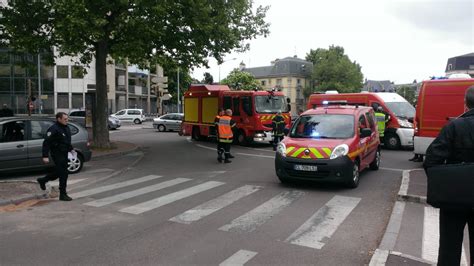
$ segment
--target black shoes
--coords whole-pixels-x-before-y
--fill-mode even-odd
[[[37,182],[39,183],[40,187],[42,190],[46,190],[46,181],[45,181],[41,178],[37,178]]]
[[[220,157],[217,158],[217,159],[219,163],[222,163],[223,159]]]
[[[231,163],[231,161],[227,159],[226,160],[225,158],[224,163]]]
[[[60,193],[59,200],[62,201],[72,201],[72,198],[67,195],[67,193]]]
[[[229,154],[228,157],[229,158],[235,158],[233,155]]]

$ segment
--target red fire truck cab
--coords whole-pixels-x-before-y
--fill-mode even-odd
[[[198,140],[208,137],[215,136],[214,120],[220,108],[233,110],[233,120],[237,123],[234,133],[234,140],[238,143],[244,145],[254,142],[264,142],[268,143],[272,141],[271,129],[273,117],[281,110],[287,126],[290,122],[289,106],[283,93],[278,91],[231,91],[227,85],[211,85],[200,84],[191,86],[184,96],[184,119],[182,125],[182,134],[186,136],[192,136],[193,139]]]

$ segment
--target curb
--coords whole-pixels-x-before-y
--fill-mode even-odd
[[[0,200],[0,206],[10,205],[12,204],[17,205],[25,201],[36,199],[48,199],[51,191],[51,186],[47,185],[47,189],[45,191],[28,196],[23,197],[4,200]],[[0,185],[2,183],[26,183],[39,184],[35,181],[28,180],[22,181],[24,180],[10,180],[6,181],[0,181]]]
[[[426,197],[416,195],[408,194],[408,190],[410,179],[410,172],[418,169],[413,169],[411,170],[403,170],[402,179],[396,201],[392,210],[388,224],[382,239],[378,247],[375,251],[369,263],[370,266],[379,266],[386,265],[389,255],[393,255],[401,257],[430,265],[433,264],[420,258],[394,251],[395,246],[401,226],[405,205],[406,202],[422,203],[426,203]]]
[[[93,154],[91,160],[98,159],[103,159],[116,157],[126,155],[132,153],[133,153],[140,150],[141,148],[138,146],[135,147],[129,150],[122,151],[106,154],[96,155],[94,156]]]

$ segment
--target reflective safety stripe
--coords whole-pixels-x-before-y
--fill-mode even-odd
[[[317,158],[324,158],[318,150],[314,148],[309,148],[309,149],[316,157]]]
[[[292,157],[298,157],[298,155],[302,153],[305,149],[306,148],[299,148],[298,150],[294,152]]]
[[[324,147],[326,148],[313,148],[315,147],[309,148],[303,148],[305,147],[298,148],[291,146],[292,147],[287,147],[286,152],[288,157],[307,159],[325,159],[330,158],[331,152],[332,152],[330,148]],[[306,150],[310,150],[309,154],[305,154],[304,151]]]
[[[331,149],[327,148],[322,148],[322,149],[326,154],[329,158],[330,157],[332,152]]]
[[[286,153],[288,154],[293,150],[296,148],[294,147],[289,147],[286,149]]]

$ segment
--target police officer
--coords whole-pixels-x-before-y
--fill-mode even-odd
[[[43,178],[38,178],[37,180],[42,190],[46,190],[46,183],[49,181],[55,180],[59,177],[59,187],[60,193],[59,200],[64,201],[70,201],[73,199],[68,196],[66,191],[68,175],[68,153],[70,152],[72,156],[77,156],[77,154],[73,149],[71,142],[71,133],[69,127],[67,126],[68,120],[68,115],[62,112],[56,113],[56,123],[51,126],[46,132],[46,136],[43,142],[42,155],[44,164],[50,163],[48,155],[51,154],[51,157],[55,165],[54,170],[49,173]]]
[[[230,153],[231,144],[233,141],[233,134],[232,129],[236,124],[234,120],[232,120],[232,110],[228,109],[225,111],[225,115],[220,116],[219,120],[217,124],[218,130],[218,142],[220,143],[220,147],[218,153],[218,161],[222,163],[222,154],[224,154],[224,163],[231,163],[230,158],[233,157]]]
[[[453,164],[465,162],[474,162],[474,86],[470,86],[466,91],[465,98],[465,105],[469,110],[457,118],[448,123],[441,131],[438,136],[427,149],[424,165],[425,170],[433,166],[445,164]],[[470,250],[471,265],[474,260],[474,209],[464,208],[458,207],[460,209],[440,208],[440,216],[439,225],[440,233],[438,261],[438,265],[460,265],[461,252],[463,240],[464,228],[467,222],[469,228]],[[446,182],[452,182],[447,175]]]
[[[381,140],[383,140],[385,130],[386,126],[386,122],[388,122],[388,117],[383,111],[383,107],[379,105],[375,111],[375,117],[376,117],[379,134]]]
[[[285,121],[281,113],[281,111],[278,111],[277,115],[272,119],[272,123],[273,145],[273,149],[275,152],[278,144],[284,137]]]

